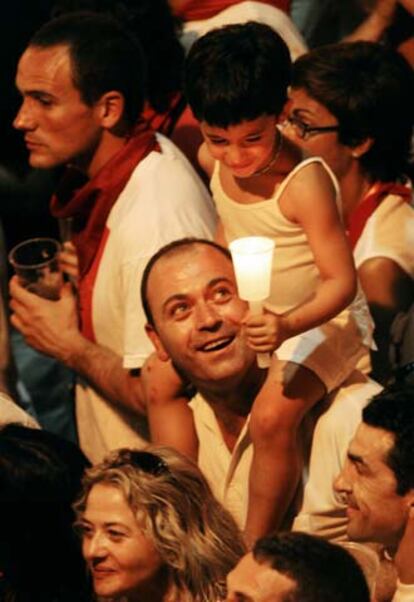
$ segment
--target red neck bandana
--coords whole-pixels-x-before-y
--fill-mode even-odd
[[[128,181],[135,168],[151,151],[160,150],[153,131],[142,121],[137,126],[123,148],[112,157],[99,171],[94,178],[88,181],[85,176],[76,169],[69,167],[51,201],[51,214],[58,218],[74,216],[74,231],[72,239],[77,251],[79,262],[80,279],[86,274],[91,266],[99,247],[107,219],[112,207]]]
[[[369,190],[350,216],[348,220],[348,226],[347,230],[352,249],[354,249],[363,230],[368,219],[380,204],[384,197],[390,194],[397,195],[403,197],[408,203],[411,199],[412,191],[408,186],[394,182],[376,182]]]

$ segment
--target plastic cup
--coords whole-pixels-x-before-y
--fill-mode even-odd
[[[33,238],[22,242],[15,246],[9,253],[9,260],[14,269],[20,283],[25,288],[41,297],[53,300],[59,299],[60,295],[60,291],[63,284],[63,276],[59,266],[58,256],[61,249],[61,245],[57,240],[50,238]]]

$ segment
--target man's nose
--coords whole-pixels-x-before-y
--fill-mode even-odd
[[[349,477],[349,468],[346,463],[340,472],[335,479],[333,484],[334,490],[337,494],[345,494],[350,492],[352,488]]]
[[[196,311],[197,328],[200,330],[206,329],[209,330],[217,328],[217,326],[221,324],[221,320],[219,316],[213,307],[207,302],[197,304]]]
[[[19,130],[27,131],[28,130],[34,129],[35,125],[34,117],[32,112],[28,106],[26,101],[23,101],[19,110],[17,113],[13,122],[13,127]]]

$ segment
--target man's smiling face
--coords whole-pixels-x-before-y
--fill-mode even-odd
[[[152,311],[155,328],[149,327],[148,333],[154,344],[161,359],[171,358],[174,363],[196,386],[210,383],[231,382],[245,375],[255,360],[255,353],[248,348],[243,337],[241,321],[247,310],[247,304],[239,299],[231,260],[218,250],[208,245],[196,243],[179,249],[159,259],[151,271],[148,282],[148,301]]]
[[[401,496],[397,492],[397,481],[393,471],[387,462],[388,455],[394,444],[394,435],[387,431],[362,423],[359,427],[354,438],[351,442],[344,468],[335,481],[335,490],[339,493],[345,495],[347,500],[348,534],[350,538],[359,541],[376,541],[388,546],[396,546],[404,530],[410,506],[413,500],[413,491]]]

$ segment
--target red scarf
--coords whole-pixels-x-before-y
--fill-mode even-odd
[[[136,167],[151,151],[160,150],[153,131],[142,121],[137,126],[123,148],[118,152],[101,168],[93,179],[87,181],[85,176],[72,167],[68,169],[51,201],[51,214],[58,218],[74,216],[74,233],[72,239],[77,251],[79,263],[80,280],[84,277],[90,268],[100,245],[107,219],[112,207],[127,183],[132,173]]]
[[[368,219],[387,195],[393,194],[401,197],[408,202],[410,201],[412,194],[411,188],[405,185],[394,182],[376,182],[369,190],[365,196],[349,217],[347,233],[351,244],[351,248],[354,249],[363,230]]]
[[[179,91],[172,96],[168,109],[163,113],[157,112],[147,103],[142,114],[143,119],[148,122],[152,129],[170,138],[178,121],[186,108],[186,101],[183,95]]]
[[[197,21],[211,18],[223,10],[233,5],[240,3],[241,0],[210,0],[207,2],[204,0],[190,0],[182,7],[174,11],[174,15],[185,21]],[[275,7],[287,13],[290,5],[290,0],[260,0],[261,2]]]

